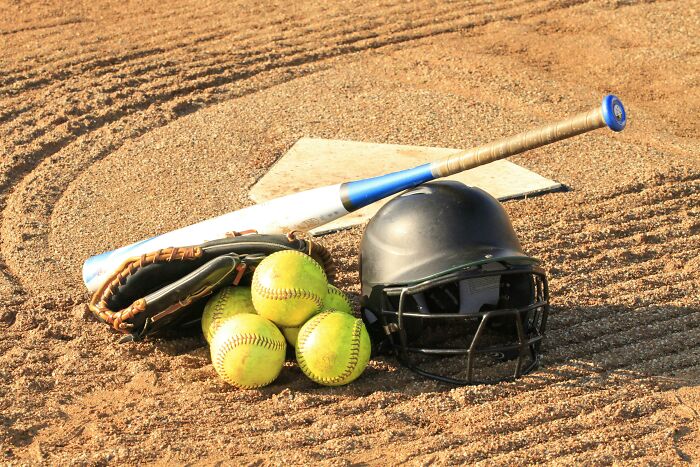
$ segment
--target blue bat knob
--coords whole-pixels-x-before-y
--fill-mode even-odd
[[[605,122],[610,129],[617,132],[622,131],[626,125],[626,113],[623,105],[619,98],[614,95],[610,94],[603,98],[602,105],[602,113]]]

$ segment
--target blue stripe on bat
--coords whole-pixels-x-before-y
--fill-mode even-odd
[[[340,192],[341,200],[345,209],[349,212],[355,211],[376,201],[391,195],[407,189],[412,188],[435,178],[431,170],[431,164],[429,163],[414,168],[367,179],[344,183],[340,186]]]

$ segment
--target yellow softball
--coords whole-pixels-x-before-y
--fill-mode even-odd
[[[336,287],[330,284],[328,284],[327,292],[322,309],[322,311],[341,311],[349,314],[353,314],[351,305],[345,293]],[[288,343],[294,347],[296,347],[297,338],[301,327],[283,327],[281,330]]]
[[[242,313],[256,313],[252,303],[251,292],[250,287],[240,286],[235,287],[225,287],[221,289],[209,299],[204,309],[201,320],[202,331],[207,342],[211,342],[212,337],[220,326],[223,321],[232,316]]]
[[[211,344],[211,358],[215,370],[224,381],[239,388],[250,389],[268,385],[276,379],[284,364],[286,348],[285,339],[277,327],[270,321],[256,314],[240,314],[231,317],[223,322],[213,337]]]
[[[286,340],[292,347],[296,347],[297,340],[300,329],[300,327],[292,327],[284,328],[279,328],[286,339]]]
[[[345,293],[336,287],[328,283],[326,298],[324,300],[323,310],[336,310],[345,312],[353,315],[352,306]]]
[[[369,361],[370,353],[370,339],[362,321],[347,313],[338,311],[330,311],[318,314],[302,326],[297,339],[296,354],[297,361],[304,374],[317,383],[329,386],[337,386],[349,383],[361,375]]]
[[[309,256],[301,252],[293,250],[287,250],[274,253],[263,260],[255,270],[252,283],[252,301],[258,314],[270,320],[281,327],[299,327],[310,317],[322,309],[324,299],[327,293],[327,279],[324,271],[318,263]]]

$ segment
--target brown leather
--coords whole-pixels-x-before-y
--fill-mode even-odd
[[[126,309],[118,311],[110,310],[107,304],[120,285],[124,284],[127,278],[146,265],[157,263],[175,261],[186,261],[200,258],[203,250],[197,246],[191,247],[168,248],[145,254],[139,257],[126,260],[114,273],[105,280],[102,286],[95,291],[89,303],[89,309],[107,323],[112,325],[117,331],[128,332],[129,324],[124,322],[135,315],[145,310],[146,303],[142,299],[135,302]]]

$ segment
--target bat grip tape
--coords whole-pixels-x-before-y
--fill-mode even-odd
[[[606,126],[615,131],[621,131],[626,125],[626,115],[621,102],[618,98],[612,95],[607,95],[603,100],[602,105],[564,120],[506,138],[459,153],[432,164],[431,169],[435,178],[447,176],[517,154],[565,139]]]

